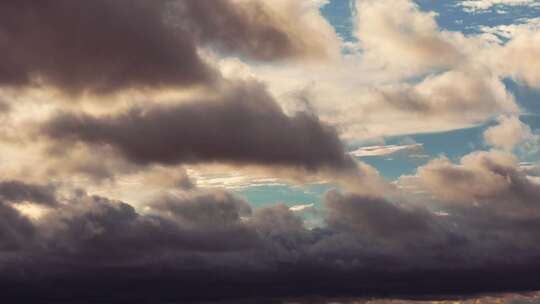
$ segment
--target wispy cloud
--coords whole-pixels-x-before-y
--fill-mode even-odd
[[[379,156],[383,156],[393,154],[399,152],[405,152],[413,154],[414,153],[423,153],[423,144],[417,144],[401,145],[392,145],[372,146],[362,147],[348,153],[356,157]]]
[[[540,3],[535,0],[468,0],[464,1],[461,1],[460,4],[464,9],[465,11],[470,12],[475,12],[484,11],[496,6],[523,6],[536,7],[540,7]]]

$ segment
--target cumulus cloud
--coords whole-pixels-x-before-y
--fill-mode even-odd
[[[487,144],[496,147],[501,148],[507,151],[512,151],[516,146],[527,147],[528,152],[536,152],[538,144],[540,143],[540,136],[533,133],[530,127],[519,119],[519,117],[513,116],[502,116],[498,118],[498,125],[488,128],[484,133],[484,139]]]
[[[434,18],[434,13],[425,13],[420,11],[415,3],[407,0],[386,1],[357,0],[356,35],[360,42],[360,46],[365,52],[366,61],[372,61],[379,62],[389,69],[399,69],[406,70],[410,73],[415,71],[419,72],[434,69],[448,68],[456,65],[463,58],[463,54],[452,42],[459,34],[440,31]]]
[[[427,191],[438,203],[450,208],[466,208],[521,217],[537,217],[539,209],[536,203],[539,199],[540,185],[531,179],[525,170],[521,169],[515,156],[502,151],[493,151],[489,152],[477,152],[464,156],[457,165],[445,158],[436,159],[419,168],[416,177],[411,179],[407,177],[402,178],[404,184],[412,184],[420,190]]]
[[[528,85],[536,88],[540,87],[540,73],[538,72],[540,69],[540,60],[538,60],[540,52],[540,31],[525,31],[517,35],[503,48],[499,52],[495,52],[493,56],[498,56],[498,58],[504,58],[506,59],[499,64],[507,75],[512,76],[517,79],[522,81]]]
[[[506,90],[504,85],[497,76],[485,71],[469,70],[453,70],[437,75],[429,76],[417,84],[406,84],[385,86],[374,90],[375,98],[386,106],[392,107],[401,111],[429,120],[465,123],[471,125],[479,123],[492,116],[502,113],[517,112],[518,109],[513,98]],[[378,104],[373,107],[382,106]]]

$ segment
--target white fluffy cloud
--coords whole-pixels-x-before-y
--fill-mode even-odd
[[[488,128],[484,134],[484,139],[487,144],[496,147],[509,151],[513,150],[517,145],[529,142],[535,142],[539,139],[538,135],[533,134],[530,127],[522,122],[517,116],[502,116],[498,118],[498,125]]]
[[[524,123],[516,116],[500,116],[498,119],[498,124],[487,129],[484,133],[484,139],[485,143],[493,147],[504,150],[508,152],[514,152],[524,159],[535,159],[540,151],[540,135],[531,129],[528,125]]]
[[[440,31],[434,18],[435,12],[421,12],[414,2],[406,0],[389,1],[357,0],[356,35],[364,52],[364,61],[378,63],[388,69],[397,69],[412,72],[419,72],[436,68],[447,68],[457,64],[463,57],[461,51],[453,44],[451,40],[461,39],[460,34]]]
[[[531,86],[539,88],[540,86],[540,31],[526,31],[519,35],[518,35],[507,44],[498,58],[504,58],[503,63],[504,68],[507,73],[524,82]]]

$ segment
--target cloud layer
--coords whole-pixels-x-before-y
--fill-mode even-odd
[[[293,301],[311,303],[328,299],[384,297],[438,299],[491,293],[539,290],[540,226],[540,167],[534,163],[522,163],[524,153],[538,152],[538,134],[522,120],[520,105],[505,83],[510,78],[530,88],[540,87],[538,33],[534,28],[516,30],[505,42],[439,28],[435,13],[423,11],[413,0],[356,0],[351,29],[353,41],[343,41],[320,13],[325,0],[185,0],[97,0],[93,1],[5,0],[0,3],[0,284],[5,301],[17,303],[180,302],[184,303]],[[401,145],[384,144],[385,138],[412,133],[423,133],[483,125],[498,118],[473,144],[493,150],[477,151],[458,157],[434,156],[410,175],[388,182],[372,167],[354,158],[416,152],[429,159],[432,147],[409,139]],[[317,182],[316,188],[332,189],[313,201],[295,200],[293,208],[279,203],[259,207],[229,189],[257,184],[262,187],[288,183]],[[482,9],[497,5],[531,1],[462,1],[461,6]],[[283,197],[277,191],[270,198],[255,194],[272,203]]]
[[[434,297],[514,290],[524,291],[538,288],[536,280],[540,216],[540,185],[531,181],[510,156],[501,152],[486,152],[468,155],[458,165],[442,159],[421,168],[417,177],[402,181],[433,194],[425,197],[406,192],[407,200],[386,198],[379,194],[366,195],[329,191],[324,198],[325,207],[324,226],[308,230],[294,212],[282,205],[253,210],[247,202],[221,190],[194,189],[161,195],[147,204],[144,212],[138,211],[128,203],[90,195],[80,191],[61,196],[59,206],[54,206],[39,219],[31,221],[8,204],[1,204],[7,229],[1,239],[2,259],[3,283],[12,287],[6,297],[33,300],[44,297],[67,303],[84,296],[90,303],[102,297],[116,301],[156,299],[173,301],[254,300],[281,299],[310,296],[332,297],[399,296],[421,296],[428,294]],[[59,282],[68,293],[56,293],[60,285],[46,282]]]

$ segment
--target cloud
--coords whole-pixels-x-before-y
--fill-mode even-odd
[[[49,186],[29,184],[18,181],[0,181],[0,200],[3,200],[16,203],[28,202],[45,205],[52,206],[56,205],[57,203],[55,196],[56,187],[49,185]]]
[[[9,255],[10,252],[16,252],[27,246],[29,241],[31,241],[36,232],[35,228],[28,218],[22,215],[13,207],[0,201],[0,215],[2,219],[0,222],[0,249],[3,253],[3,256]]]
[[[524,31],[517,35],[501,49],[493,54],[495,60],[496,57],[506,59],[498,64],[506,74],[524,82],[528,85],[536,88],[540,87],[540,75],[538,67],[540,66],[540,62],[538,54],[540,54],[540,47],[538,47],[540,40],[540,31]]]
[[[495,205],[475,206],[469,196],[458,197],[466,204],[448,209],[445,217],[430,210],[432,202],[419,200],[415,203],[395,201],[375,195],[366,195],[329,191],[324,198],[325,213],[324,223],[312,229],[306,228],[302,219],[286,206],[280,205],[252,210],[244,200],[221,190],[192,189],[162,196],[148,203],[148,208],[136,209],[127,203],[77,191],[61,199],[61,205],[40,219],[29,221],[8,205],[2,205],[9,214],[9,235],[3,237],[2,267],[9,276],[0,276],[0,282],[12,287],[6,298],[32,301],[39,298],[53,299],[59,303],[70,303],[72,297],[86,296],[89,301],[102,297],[113,303],[152,297],[156,300],[192,302],[225,300],[236,301],[276,300],[317,295],[322,298],[343,297],[405,296],[412,297],[429,294],[436,298],[451,295],[467,295],[475,293],[533,289],[538,286],[532,278],[537,271],[538,227],[538,207],[535,200],[527,199],[521,193],[540,196],[540,189],[527,182],[509,157],[493,152],[469,155],[460,165],[425,165],[441,177],[439,185],[464,192],[447,171],[451,169],[472,172],[474,179],[467,180],[469,187],[493,183],[493,176],[501,176],[509,185],[508,191],[483,196],[507,205],[527,204],[527,210],[517,208],[511,213],[504,212]],[[56,284],[47,284],[52,278],[70,293],[58,293]],[[16,267],[24,267],[24,274],[13,271]],[[6,254],[10,247],[14,255]],[[467,280],[472,274],[476,280]],[[204,292],[197,286],[206,286]],[[128,293],[123,287],[130,286]]]
[[[134,109],[121,115],[100,117],[67,113],[59,115],[46,124],[42,132],[54,139],[79,141],[95,145],[106,144],[118,149],[125,157],[138,164],[159,163],[163,164],[213,162],[299,167],[311,171],[326,167],[332,169],[346,169],[355,167],[354,163],[346,154],[335,130],[323,124],[315,116],[305,113],[299,113],[292,117],[286,116],[262,85],[254,83],[241,83],[227,89],[217,100],[199,100],[189,103],[143,109]]]
[[[492,151],[490,152],[476,152],[465,156],[461,159],[459,164],[455,164],[445,158],[433,160],[424,166],[418,168],[417,177],[410,181],[408,177],[402,177],[404,183],[411,182],[419,189],[426,191],[436,200],[437,204],[443,205],[448,208],[463,208],[474,209],[501,214],[505,214],[509,217],[513,216],[522,217],[534,217],[538,215],[539,210],[536,203],[540,197],[540,185],[531,180],[526,171],[520,168],[516,158],[512,155],[502,151]]]
[[[147,207],[137,209],[127,203],[78,191],[63,195],[58,206],[41,218],[30,221],[7,205],[2,205],[8,215],[2,224],[9,224],[2,239],[2,268],[9,276],[0,275],[1,283],[12,287],[5,298],[31,301],[40,298],[54,299],[57,303],[70,303],[72,297],[85,297],[89,302],[102,297],[112,302],[142,299],[194,302],[223,300],[238,301],[276,300],[317,295],[322,298],[392,296],[399,297],[465,295],[482,292],[519,291],[538,288],[535,281],[538,241],[540,187],[529,181],[512,157],[500,152],[484,152],[468,155],[458,165],[441,161],[428,164],[419,170],[419,180],[435,182],[428,185],[435,196],[431,201],[409,193],[407,200],[388,197],[383,193],[369,195],[329,191],[324,198],[324,222],[313,229],[306,228],[302,219],[286,206],[280,205],[252,210],[246,201],[224,191],[193,188],[164,194],[147,203]],[[433,200],[446,202],[446,214],[432,211]],[[57,293],[59,285],[46,283],[53,279],[70,293]],[[462,183],[454,176],[466,176]],[[22,267],[25,273],[15,272]],[[122,286],[130,286],[128,293]]]
[[[313,3],[308,5],[309,1],[297,1],[293,3],[284,1],[274,1],[270,2],[254,0],[234,1],[219,0],[210,2],[197,1],[177,2],[180,13],[178,24],[194,34],[198,44],[203,45],[207,44],[226,54],[239,55],[252,60],[273,61],[288,59],[324,59],[335,53],[338,49],[331,49],[334,33],[330,26],[315,15],[313,11],[318,9],[317,5]],[[290,23],[291,18],[295,18],[295,24]]]
[[[0,116],[1,116],[7,113],[11,110],[11,106],[5,101],[0,99]]]
[[[525,145],[533,152],[537,152],[540,141],[540,136],[533,133],[530,127],[522,122],[519,117],[513,116],[502,116],[498,118],[498,125],[488,128],[484,133],[484,140],[488,145],[501,148],[507,151],[511,151],[519,145]]]
[[[338,132],[353,138],[456,128],[478,124],[500,115],[516,115],[520,110],[500,79],[508,75],[534,86],[534,35],[521,30],[508,45],[483,44],[483,40],[439,29],[434,13],[422,12],[413,1],[358,1],[356,53],[339,55],[340,42],[319,11],[322,1],[257,0],[175,1],[96,1],[87,3],[7,0],[0,4],[0,49],[5,50],[0,66],[0,86],[9,87],[9,117],[6,128],[19,142],[1,141],[3,179],[0,183],[0,279],[4,301],[71,303],[75,301],[123,303],[130,302],[271,302],[310,298],[371,298],[460,297],[495,292],[539,290],[540,186],[536,167],[523,165],[509,151],[532,133],[515,116],[500,116],[499,124],[486,132],[486,142],[504,149],[472,153],[455,162],[441,156],[418,168],[417,173],[392,183],[382,180],[377,171],[347,154]],[[215,186],[236,187],[279,180],[267,176],[279,171],[280,178],[306,182],[316,180],[340,185],[323,196],[321,204],[253,208],[247,200]],[[90,103],[53,103],[48,91],[52,87],[75,98],[80,94],[99,101],[119,100],[112,110]],[[420,144],[406,143],[400,146],[370,147],[351,152],[352,156],[421,149]],[[529,59],[528,67],[509,59],[494,65],[495,55],[513,52]],[[38,206],[47,210],[36,217],[20,206]],[[244,170],[266,177],[258,179],[243,175]],[[27,135],[36,124],[38,133]],[[118,96],[100,95],[122,91]]]
[[[134,207],[127,203],[98,196],[79,191],[54,212],[49,213],[36,222],[42,228],[44,241],[56,246],[44,248],[50,254],[73,251],[77,259],[101,256],[106,263],[123,258],[136,258],[145,256],[174,253],[227,251],[244,249],[255,241],[252,232],[245,228],[240,217],[251,213],[251,209],[246,202],[226,192],[216,191],[193,190],[180,196],[166,195],[155,201],[149,202],[146,214],[140,214]],[[79,259],[76,263],[83,263]]]
[[[463,7],[465,11],[471,13],[475,12],[488,10],[495,6],[528,6],[533,7],[538,5],[535,0],[465,0],[467,1],[462,1],[458,4]]]
[[[176,196],[166,197],[151,205],[152,209],[163,212],[181,222],[192,225],[203,225],[214,226],[225,225],[232,223],[239,222],[242,216],[249,216],[251,213],[251,206],[245,201],[241,200],[226,192],[222,191],[214,191],[216,192],[204,193],[198,195]]]
[[[389,85],[375,89],[373,94],[379,103],[373,107],[382,107],[380,103],[409,114],[420,118],[425,121],[430,119],[435,123],[443,121],[450,123],[465,123],[471,125],[477,124],[494,115],[502,113],[516,113],[518,109],[513,98],[506,90],[500,79],[495,75],[483,70],[462,70],[456,69],[436,75],[429,76],[417,84],[411,84]],[[462,109],[467,109],[465,114]]]
[[[329,191],[325,197],[325,205],[329,211],[327,222],[332,229],[358,231],[370,238],[405,238],[407,234],[427,233],[429,230],[429,222],[431,214],[422,209],[411,209],[401,208],[379,197],[366,197],[348,194],[341,194],[336,191]]]
[[[293,211],[294,212],[302,212],[313,208],[314,206],[314,204],[300,204],[302,205],[297,205],[290,207],[289,206],[289,210]]]
[[[371,140],[380,137],[426,132],[437,132],[469,127],[483,123],[503,113],[517,113],[519,109],[512,95],[508,93],[502,81],[504,74],[499,66],[501,57],[494,55],[499,46],[491,43],[480,37],[442,29],[438,24],[434,13],[422,11],[414,1],[366,1],[356,1],[355,30],[357,41],[354,49],[348,49],[345,55],[324,65],[290,65],[268,66],[250,65],[249,72],[265,82],[274,96],[278,96],[285,109],[310,108],[323,120],[336,127],[344,140],[352,142]],[[462,108],[467,108],[465,116]]]
[[[501,41],[501,38],[509,40],[528,31],[536,31],[540,29],[540,18],[536,17],[537,18],[530,18],[524,19],[522,23],[505,24],[493,26],[481,26],[479,29],[484,33],[488,34],[488,38],[500,44],[504,44],[504,41]]]
[[[327,56],[325,40],[306,21],[294,27],[286,21],[289,13],[298,15],[298,5],[295,12],[286,7],[277,10],[259,1],[213,1],[208,3],[197,1],[106,1],[102,0],[80,3],[69,1],[26,1],[4,0],[0,7],[0,47],[3,51],[0,66],[0,85],[14,87],[52,86],[72,95],[83,93],[104,94],[126,89],[144,90],[210,84],[220,76],[198,53],[200,47],[210,44],[227,53],[244,55],[255,60],[275,60],[310,56],[321,58]],[[327,36],[332,35],[327,26]],[[319,39],[306,39],[315,36]]]
[[[162,21],[166,8],[166,1],[96,1],[80,3],[69,1],[3,1],[0,7],[0,47],[4,50],[2,63],[0,65],[0,85],[21,86],[51,85],[70,93],[90,92],[95,93],[106,93],[121,89],[137,87],[142,88],[199,84],[213,78],[211,69],[200,59],[196,52],[196,47],[187,32],[169,27]]]
[[[414,2],[406,0],[387,1],[357,0],[356,35],[364,52],[364,60],[378,62],[391,70],[406,70],[410,73],[452,67],[464,58],[461,50],[454,45],[453,41],[459,34],[440,31],[435,20],[434,13],[422,13]]]
[[[416,144],[394,145],[378,146],[374,146],[362,147],[348,153],[356,157],[377,156],[383,156],[392,154],[403,151],[412,153],[416,152],[417,153],[423,153],[423,144],[419,144],[415,143]]]

